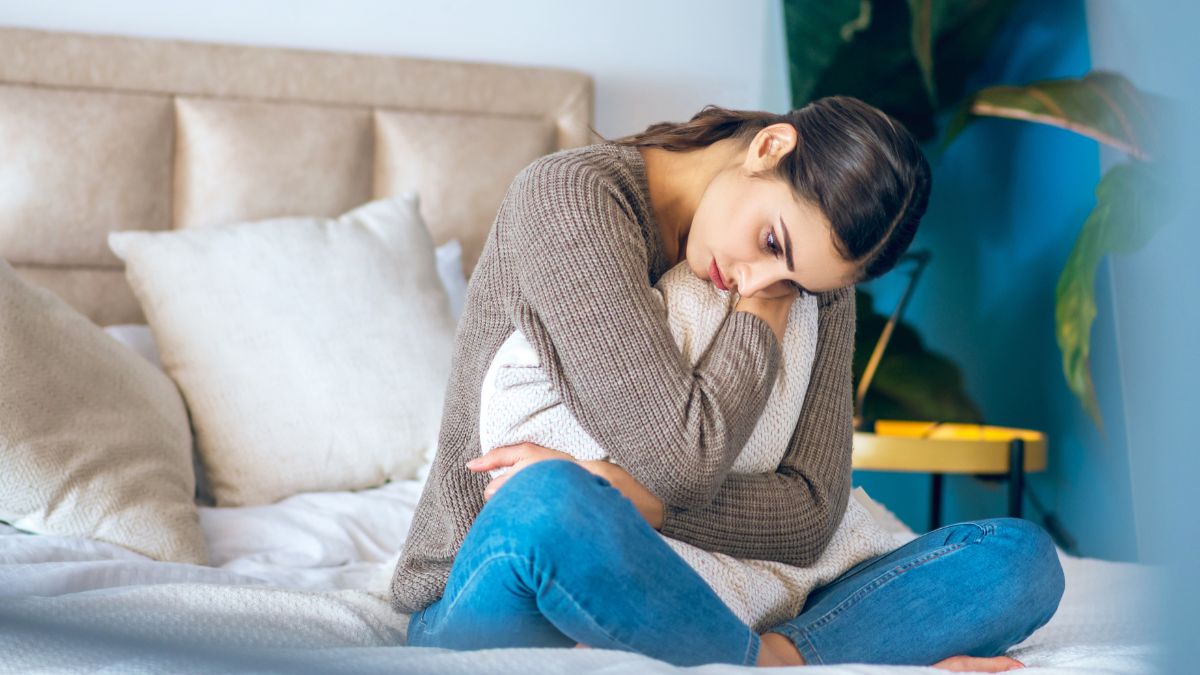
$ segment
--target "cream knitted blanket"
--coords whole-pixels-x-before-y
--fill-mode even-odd
[[[893,550],[895,542],[858,500],[866,495],[859,489],[852,492],[841,522],[821,557],[811,566],[803,568],[773,561],[736,558],[663,536],[664,540],[706,581],[734,613],[758,633],[798,615],[810,590],[834,579],[859,562]],[[480,417],[480,443],[483,454],[498,446],[530,442],[567,453],[581,460],[608,460],[607,452],[579,426],[551,386],[534,350],[519,330],[513,332],[495,354],[482,383]],[[795,299],[788,318],[777,381],[753,432],[733,464],[731,472],[754,473],[773,472],[780,464],[800,414],[816,351],[818,310],[815,296]],[[668,324],[686,362],[696,365],[736,302],[736,296],[696,277],[683,262],[664,274],[652,290],[663,305]],[[493,477],[503,474],[508,468],[491,471]]]

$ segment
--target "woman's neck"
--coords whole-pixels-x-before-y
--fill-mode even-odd
[[[727,139],[696,150],[677,152],[655,147],[638,147],[644,162],[652,209],[664,243],[666,257],[673,267],[685,258],[688,236],[693,218],[703,194],[709,183],[731,158],[731,149]]]

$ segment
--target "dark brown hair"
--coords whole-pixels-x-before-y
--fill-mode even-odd
[[[771,172],[753,177],[778,179],[790,186],[796,198],[818,206],[832,224],[834,246],[845,260],[859,264],[856,283],[876,278],[891,270],[910,245],[926,209],[931,185],[930,166],[916,139],[899,121],[855,97],[827,96],[784,114],[730,109],[709,105],[684,123],[659,122],[641,132],[605,142],[631,146],[652,146],[674,151],[696,149],[727,138],[735,138],[747,146],[760,129],[786,121],[798,131],[795,151],[782,158]]]

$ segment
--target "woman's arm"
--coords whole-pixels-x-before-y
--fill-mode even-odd
[[[856,320],[854,287],[823,293],[819,299],[818,341],[810,380],[799,420],[779,469],[772,473],[728,474],[711,503],[689,509],[665,500],[661,533],[708,550],[743,558],[767,559],[800,566],[812,565],[825,549],[846,508],[851,482],[851,459],[853,431],[852,365]],[[637,469],[630,470],[635,478],[639,478]]]
[[[639,481],[667,504],[695,508],[710,502],[761,414],[777,374],[782,348],[765,320],[746,312],[732,312],[695,368],[686,363],[669,330],[664,310],[653,298],[642,223],[634,217],[633,192],[596,168],[575,158],[551,155],[530,165],[518,175],[515,198],[497,236],[520,292],[509,308],[514,325],[528,338],[559,397],[582,427],[608,452],[611,459],[635,474]]]

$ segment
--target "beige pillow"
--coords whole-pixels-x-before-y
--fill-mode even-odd
[[[86,537],[116,544],[158,560],[206,564],[207,550],[193,498],[195,486],[191,459],[191,436],[186,409],[175,385],[159,370],[108,336],[97,326],[49,291],[24,284],[8,263],[0,259],[0,520],[34,533]]]
[[[420,215],[417,193],[409,192],[398,197],[371,202],[334,219],[293,217],[166,232],[116,232],[109,234],[109,247],[126,262],[126,275],[153,331],[165,369],[181,389],[191,414],[199,452],[212,495],[219,507],[268,503],[299,492],[358,489],[416,476],[428,447],[436,443],[450,361],[455,326],[446,293],[437,275],[433,240]]]

